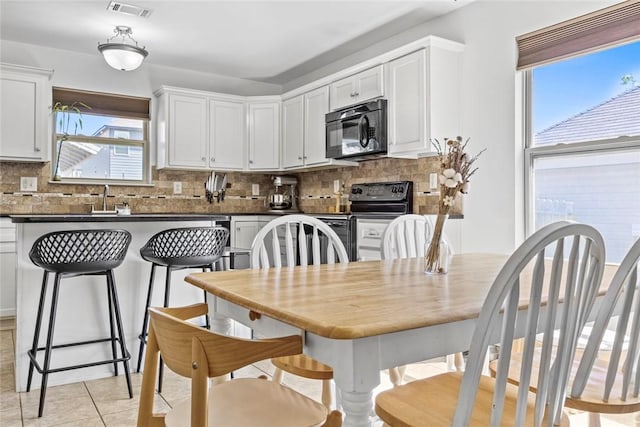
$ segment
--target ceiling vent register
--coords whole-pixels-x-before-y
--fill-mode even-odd
[[[107,10],[114,12],[146,18],[151,14],[151,10],[142,8],[137,6],[127,4],[120,2],[114,1],[110,1]]]

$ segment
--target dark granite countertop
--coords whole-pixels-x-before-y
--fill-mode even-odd
[[[231,216],[259,216],[278,215],[278,212],[258,212],[210,213],[185,214],[183,213],[143,213],[126,215],[106,214],[32,214],[2,215],[10,217],[13,223],[45,223],[68,222],[133,222],[156,221],[191,221],[214,220],[221,221],[230,220]],[[321,213],[305,212],[304,214],[317,217],[326,218],[344,219],[352,217],[352,214],[340,213]],[[373,218],[386,219],[385,215],[368,215],[364,214],[359,217],[366,218]],[[448,216],[451,219],[462,219],[463,215],[456,214]],[[286,214],[289,212],[284,212],[281,214]]]
[[[177,220],[186,221],[215,220],[221,221],[230,219],[230,215],[217,213],[213,214],[192,214],[170,213],[163,213],[147,214],[143,213],[141,214],[120,215],[112,214],[32,214],[10,215],[12,222],[16,223],[79,222],[132,222],[155,221],[173,221]]]

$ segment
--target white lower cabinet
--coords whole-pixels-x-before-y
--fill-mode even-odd
[[[11,222],[10,218],[0,218],[0,317],[15,316],[16,312],[16,233],[15,225]]]
[[[391,219],[383,219],[357,218],[357,237],[356,241],[357,247],[357,260],[361,261],[378,260],[382,259],[381,252],[382,236]],[[462,219],[450,219],[445,222],[444,232],[451,247],[454,253],[462,253]],[[436,215],[427,215],[432,221],[434,225],[436,221]]]
[[[245,249],[250,249],[255,237],[262,227],[268,223],[274,217],[268,216],[254,216],[244,215],[242,216],[232,216],[231,223],[231,244],[233,247]]]

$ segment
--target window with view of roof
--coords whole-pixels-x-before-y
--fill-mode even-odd
[[[527,220],[528,234],[550,222],[565,219],[592,224],[602,233],[606,243],[608,262],[619,262],[631,246],[640,236],[640,39],[632,37],[613,44],[609,39],[606,46],[590,46],[585,50],[576,48],[575,54],[570,54],[570,49],[559,53],[555,58],[553,52],[539,63],[521,65],[526,77],[526,147],[525,151]],[[549,45],[548,52],[564,43],[557,40],[555,46]],[[524,57],[522,41],[518,39],[521,57]],[[640,32],[638,25],[630,30]],[[576,44],[577,35],[569,44]],[[560,25],[549,30],[552,34]],[[571,24],[564,28],[573,31]]]

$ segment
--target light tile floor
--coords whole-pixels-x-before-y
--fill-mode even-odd
[[[134,398],[129,400],[123,375],[78,383],[51,387],[47,389],[45,413],[41,419],[37,417],[39,394],[38,390],[27,393],[15,393],[14,355],[14,334],[15,328],[13,319],[0,319],[0,426],[5,427],[57,426],[72,427],[127,427],[136,425],[138,400],[142,378],[140,374],[132,374]],[[189,396],[189,381],[166,369],[162,394],[156,394],[155,411],[163,412],[170,408],[172,403]],[[416,363],[407,367],[406,380],[421,378],[445,372],[447,368],[445,362]],[[320,381],[305,380],[291,375],[284,375],[285,384],[312,398],[320,400],[321,390]],[[273,365],[267,361],[263,361],[235,372],[236,377],[255,377],[265,374],[270,377],[273,372]],[[602,416],[602,427],[635,427],[633,415],[625,416]],[[587,426],[587,419],[585,414],[571,414],[571,426]],[[387,374],[382,372],[380,386],[375,390],[374,394],[391,386]],[[381,426],[381,422],[376,422],[375,427]]]

